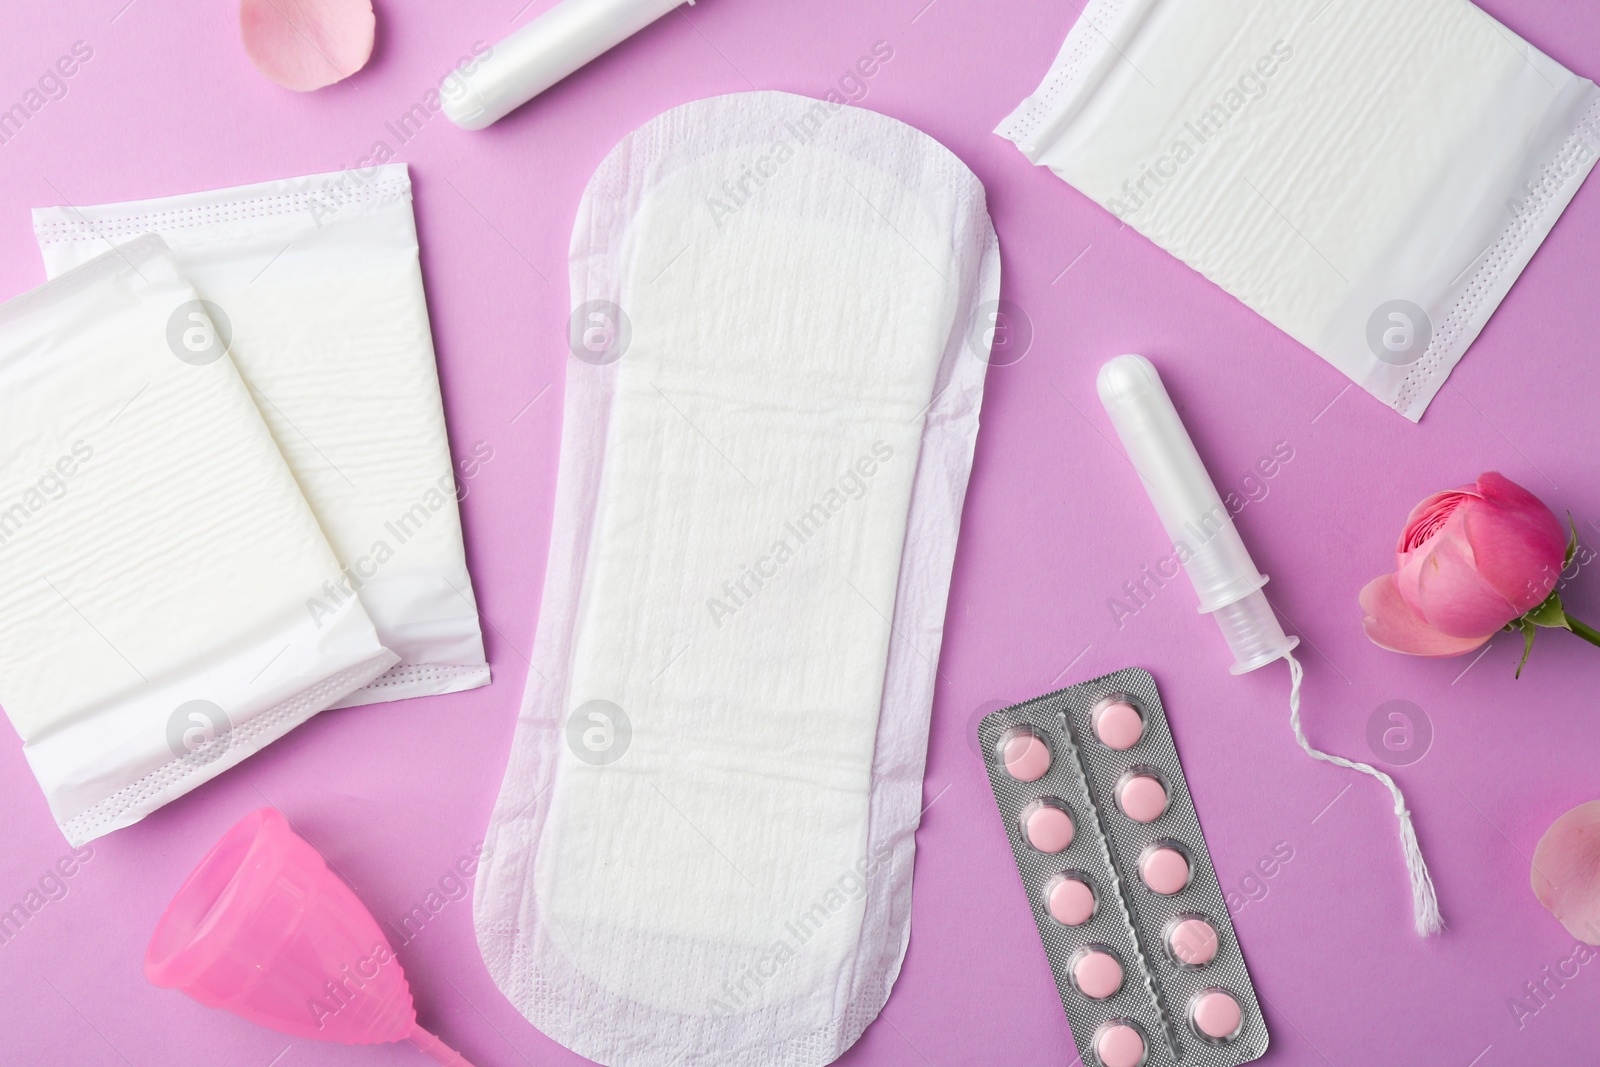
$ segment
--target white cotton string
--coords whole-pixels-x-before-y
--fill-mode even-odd
[[[1415,928],[1420,937],[1438,934],[1443,926],[1435,889],[1421,852],[1410,814],[1401,791],[1389,775],[1371,766],[1319,751],[1310,744],[1302,728],[1300,720],[1300,694],[1304,673],[1303,668],[1291,654],[1284,653],[1290,669],[1292,684],[1289,703],[1291,711],[1290,722],[1299,745],[1312,758],[1371,775],[1382,783],[1394,798],[1395,812],[1399,825],[1401,842],[1411,883]]]

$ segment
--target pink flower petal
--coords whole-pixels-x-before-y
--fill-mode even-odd
[[[1454,491],[1433,496],[1415,509],[1404,533],[1397,557],[1396,572],[1400,593],[1414,612],[1424,616],[1420,587],[1423,564],[1440,543],[1452,540],[1461,541],[1470,556],[1470,542],[1465,539],[1465,516],[1457,504],[1465,498],[1463,494]],[[1426,516],[1419,514],[1430,501],[1444,502],[1447,497],[1456,503],[1430,509]]]
[[[1540,840],[1534,852],[1531,876],[1532,887],[1539,901],[1579,940],[1591,945],[1600,945],[1600,801],[1592,801],[1568,811],[1555,821]]]
[[[1395,575],[1385,575],[1370,582],[1360,593],[1360,602],[1365,615],[1363,626],[1370,640],[1386,650],[1421,656],[1444,657],[1460,655],[1478,648],[1488,640],[1488,636],[1469,638],[1447,636],[1431,628],[1401,597]]]
[[[1496,472],[1488,472],[1478,479],[1482,502],[1466,509],[1466,530],[1480,574],[1510,603],[1517,616],[1544,602],[1563,570],[1567,538],[1560,521],[1541,500]]]
[[[1457,509],[1438,532],[1421,547],[1408,554],[1396,575],[1399,592],[1414,612],[1422,617],[1432,629],[1451,636],[1473,638],[1490,636],[1520,613],[1480,574],[1472,545],[1466,533],[1471,506]]]
[[[1438,534],[1458,508],[1477,497],[1474,486],[1461,489],[1438,492],[1426,498],[1413,508],[1403,529],[1397,549],[1398,565],[1403,565],[1407,555]]]
[[[348,77],[361,69],[370,57],[374,43],[375,19],[370,0],[242,0],[240,11],[241,30],[244,46],[253,63],[267,78],[284,87],[301,92],[318,89]]]

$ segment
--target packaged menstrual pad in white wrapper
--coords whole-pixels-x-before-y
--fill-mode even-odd
[[[349,599],[319,624],[305,612],[304,601],[339,571],[337,562],[230,359],[219,347],[199,353],[174,344],[175,328],[199,302],[194,291],[177,273],[159,237],[134,241],[0,307],[0,702],[24,743],[24,751],[68,840],[76,845],[132,823],[216,775],[387,670],[394,662],[359,603]]]
[[[908,944],[913,854],[929,720],[948,586],[987,366],[986,310],[998,296],[999,252],[978,179],[930,137],[882,115],[778,92],[720,96],[673,109],[626,137],[597,169],[580,204],[571,249],[573,332],[552,543],[528,686],[476,888],[474,921],[494,981],[540,1030],[603,1065],[811,1065],[831,1062],[856,1040],[885,1002]]]
[[[1041,164],[1236,297],[1409,419],[1418,419],[1545,238],[1600,155],[1600,93],[1466,0],[1089,0],[1042,85],[996,130]]]
[[[51,277],[144,232],[160,234],[217,322],[199,321],[187,336],[204,345],[211,328],[220,333],[343,568],[301,608],[324,623],[344,603],[358,595],[384,643],[402,658],[392,670],[340,703],[355,705],[476,688],[490,681],[464,548],[420,266],[407,168],[395,164],[146,201],[97,206],[35,209],[34,226]]]

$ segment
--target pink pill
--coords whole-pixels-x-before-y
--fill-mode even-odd
[[[1074,839],[1075,829],[1069,814],[1061,809],[1047,804],[1040,804],[1025,816],[1024,829],[1029,844],[1038,851],[1048,853],[1058,853],[1067,848]]]
[[[1190,1003],[1190,1019],[1196,1030],[1203,1036],[1219,1041],[1230,1040],[1238,1034],[1242,1020],[1241,1009],[1234,996],[1222,990],[1215,989],[1202,992]]]
[[[1089,886],[1077,878],[1063,877],[1050,889],[1047,900],[1047,907],[1053,918],[1061,924],[1071,926],[1081,925],[1094,915],[1095,907],[1095,897]]]
[[[1141,714],[1131,704],[1120,701],[1106,705],[1094,714],[1094,730],[1103,744],[1115,750],[1128,750],[1141,740],[1144,726]]]
[[[1083,952],[1072,965],[1072,975],[1075,986],[1086,996],[1095,999],[1103,999],[1114,995],[1121,987],[1123,980],[1123,969],[1119,961],[1107,952],[1092,949]]]
[[[1208,921],[1200,918],[1188,918],[1179,922],[1169,930],[1167,940],[1169,950],[1174,958],[1181,963],[1191,966],[1202,966],[1212,961],[1218,953],[1219,940],[1216,930]]]
[[[1051,764],[1051,755],[1048,746],[1039,738],[1031,733],[1021,732],[1006,741],[1003,747],[1002,757],[1007,772],[1015,779],[1024,782],[1035,782],[1047,772]]]
[[[1182,853],[1172,847],[1157,847],[1147,852],[1141,859],[1139,867],[1141,878],[1149,889],[1158,894],[1169,895],[1177,893],[1187,885],[1190,873],[1188,861]]]
[[[1103,1027],[1095,1039],[1095,1051],[1102,1067],[1140,1067],[1145,1061],[1145,1044],[1139,1032],[1129,1025],[1118,1023],[1113,1023]]]
[[[1128,817],[1140,823],[1151,823],[1165,812],[1168,802],[1168,795],[1161,781],[1152,775],[1138,774],[1125,779],[1118,787],[1116,795],[1119,806]]]

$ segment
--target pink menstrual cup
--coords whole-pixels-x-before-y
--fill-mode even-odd
[[[406,979],[382,930],[354,894],[276,809],[264,808],[250,814],[229,830],[191,873],[159,921],[146,953],[145,974],[154,985],[180,990],[206,1006],[226,1009],[252,1022],[298,1037],[351,1044],[372,1044],[408,1040],[447,1067],[472,1067],[465,1059],[419,1025]]]

